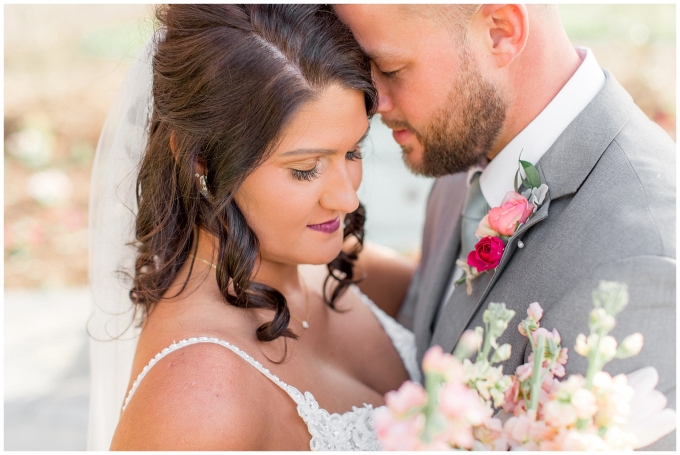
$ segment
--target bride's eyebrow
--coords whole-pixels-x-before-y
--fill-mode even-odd
[[[308,149],[298,149],[292,150],[285,152],[280,155],[282,157],[295,156],[300,155],[317,154],[328,155],[336,153],[336,151],[328,149],[317,149],[312,148]]]
[[[296,149],[285,152],[280,155],[280,157],[286,157],[293,156],[314,154],[329,155],[336,153],[336,150],[326,149],[305,148],[301,149]],[[360,144],[368,135],[370,130],[370,123],[365,132],[362,136],[356,143],[356,145]]]

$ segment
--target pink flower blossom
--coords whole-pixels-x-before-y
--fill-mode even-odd
[[[579,389],[572,394],[571,399],[571,403],[578,417],[583,419],[592,417],[597,412],[596,399],[594,395],[587,389]]]
[[[570,403],[563,403],[556,401],[550,401],[544,405],[542,409],[543,413],[543,417],[548,424],[549,425],[555,428],[564,428],[572,426],[575,424],[578,418],[576,410]]]
[[[530,304],[528,309],[527,312],[528,316],[537,322],[542,318],[543,312],[542,308],[538,302],[535,302]]]
[[[475,441],[472,430],[472,426],[468,423],[461,419],[452,419],[447,421],[445,433],[448,441],[454,447],[466,449],[471,449]]]
[[[387,405],[396,415],[408,413],[410,410],[419,408],[425,405],[427,401],[427,395],[425,389],[419,384],[409,381],[405,381],[397,391],[390,391],[385,396],[385,400]]]
[[[473,432],[476,442],[473,446],[473,450],[484,450],[507,451],[509,447],[507,439],[503,433],[503,425],[500,419],[496,418],[491,418],[486,420],[483,424],[474,428]]]
[[[517,224],[524,223],[533,211],[534,206],[528,202],[526,198],[515,192],[508,192],[504,198],[500,207],[492,208],[488,214],[488,221],[490,228],[502,235],[510,236],[514,234]]]
[[[411,418],[407,419],[397,419],[388,408],[379,408],[375,411],[374,420],[377,436],[384,450],[415,450],[419,449],[421,443],[419,437],[425,422],[425,416],[422,414],[418,414]]]
[[[550,372],[555,376],[558,377],[563,377],[566,373],[566,371],[563,364],[557,362],[552,365]]]
[[[519,392],[520,384],[517,377],[513,376],[511,386],[505,391],[504,396],[503,410],[508,413],[512,413],[517,405],[517,403],[519,396]]]
[[[530,377],[531,377],[533,368],[533,361],[530,361],[526,363],[517,367],[516,372],[517,378],[521,383]]]
[[[468,352],[474,353],[478,351],[481,347],[483,340],[481,335],[474,330],[467,330],[463,332],[458,343],[464,347]]]
[[[475,246],[475,250],[471,251],[468,255],[467,261],[470,266],[475,268],[480,272],[496,268],[500,262],[505,246],[504,242],[499,237],[485,237],[478,242]]]
[[[452,382],[444,385],[441,390],[440,397],[439,410],[446,416],[452,419],[461,419],[471,425],[479,425],[486,419],[491,417],[492,409],[486,406],[475,390],[470,389],[466,384]]]
[[[423,358],[423,371],[443,374],[449,366],[451,362],[451,359],[448,354],[444,353],[443,348],[439,345],[435,345],[427,350]]]
[[[541,334],[546,340],[551,339],[555,340],[556,344],[561,342],[561,338],[558,332],[554,329],[550,332],[544,328],[539,328],[532,333],[532,337],[535,343],[538,343],[538,338]]]

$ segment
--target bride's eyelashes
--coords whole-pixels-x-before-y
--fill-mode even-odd
[[[312,181],[317,177],[320,172],[318,168],[318,162],[312,169],[306,170],[292,169],[292,174],[295,179],[302,181]]]
[[[320,166],[318,161],[311,169],[291,169],[292,175],[295,179],[302,181],[311,181],[315,179],[321,172]],[[354,150],[345,153],[345,158],[350,161],[361,160],[363,157],[359,147]]]
[[[362,160],[363,156],[359,147],[357,149],[350,151],[346,153],[346,159],[347,159],[351,161],[358,160]]]

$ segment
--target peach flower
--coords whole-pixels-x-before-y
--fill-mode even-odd
[[[501,206],[491,209],[488,214],[488,223],[490,228],[502,235],[510,236],[514,234],[516,227],[518,223],[524,223],[528,217],[533,213],[534,206],[528,202],[526,198],[515,192],[512,191],[507,193],[502,202]]]

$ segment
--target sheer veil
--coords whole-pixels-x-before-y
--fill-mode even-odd
[[[134,225],[137,208],[135,192],[138,167],[148,139],[148,127],[152,106],[152,61],[157,39],[163,34],[159,31],[151,37],[131,65],[106,119],[98,144],[91,177],[89,232],[89,270],[93,309],[88,325],[90,344],[91,377],[88,440],[88,450],[108,450],[117,424],[130,376],[139,331],[135,309],[129,297],[131,282],[130,274],[134,273],[135,249],[130,243],[135,239]]]

